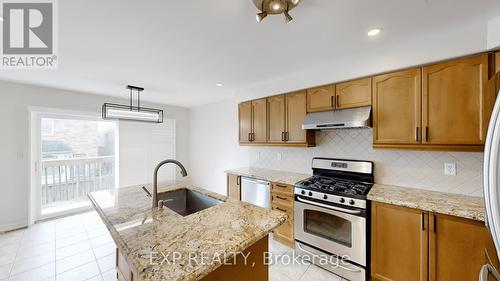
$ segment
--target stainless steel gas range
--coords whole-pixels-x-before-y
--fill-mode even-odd
[[[301,254],[309,257],[312,262],[351,281],[368,281],[369,271],[369,204],[366,197],[374,182],[373,169],[373,163],[368,161],[345,160],[324,158],[314,158],[312,162],[313,176],[296,184],[295,189],[295,229],[296,249]]]

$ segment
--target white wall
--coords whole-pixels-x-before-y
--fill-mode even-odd
[[[487,34],[488,26],[485,20],[481,22],[474,22],[467,25],[457,26],[453,29],[444,29],[438,26],[434,32],[416,34],[404,40],[392,37],[390,28],[385,29],[378,38],[373,39],[372,44],[364,52],[349,53],[339,59],[331,60],[326,60],[321,64],[312,64],[308,69],[297,69],[296,72],[282,77],[269,77],[268,81],[263,81],[238,90],[237,95],[240,100],[256,98],[332,83],[410,67],[428,63],[485,51],[487,47]]]
[[[197,186],[209,189],[222,194],[226,194],[226,181],[224,170],[237,167],[249,166],[249,149],[238,145],[237,100],[229,100],[227,101],[211,104],[201,107],[195,108],[190,110],[190,168],[190,175],[191,183]]]
[[[1,181],[0,190],[0,231],[25,226],[28,220],[30,169],[29,149],[30,143],[29,112],[27,108],[31,106],[91,112],[100,113],[101,107],[104,102],[126,103],[126,100],[41,87],[5,82],[0,82],[0,97],[1,101],[0,120],[0,130],[1,134],[0,141],[0,177]],[[189,137],[189,110],[184,108],[161,105],[155,105],[164,109],[167,118],[177,119],[177,149],[176,153],[177,159],[183,163],[189,168],[189,145],[186,141]],[[121,161],[127,161],[126,155],[120,155]],[[149,183],[153,176],[143,179]],[[134,159],[127,160],[134,161]]]
[[[496,17],[496,18],[490,20],[488,24],[488,29],[487,48],[490,49],[499,49],[500,47],[500,17]]]

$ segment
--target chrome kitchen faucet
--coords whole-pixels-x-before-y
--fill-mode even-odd
[[[188,175],[186,170],[185,168],[179,161],[171,159],[167,159],[159,163],[156,167],[154,171],[153,191],[152,198],[152,208],[159,207],[158,196],[158,170],[164,165],[168,163],[171,163],[177,165],[181,170],[181,174],[184,178]]]

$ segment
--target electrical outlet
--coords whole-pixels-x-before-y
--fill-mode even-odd
[[[455,176],[457,175],[456,164],[457,163],[445,163],[444,166],[444,174],[447,175],[451,176]]]
[[[282,160],[283,156],[281,152],[277,153],[277,160]]]

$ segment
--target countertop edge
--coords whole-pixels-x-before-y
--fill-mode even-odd
[[[257,179],[278,183],[290,185],[294,185],[298,182],[310,177],[312,175],[293,172],[263,168],[247,167],[241,167],[243,168],[229,169],[224,171],[225,174],[234,174],[234,175],[250,177]]]
[[[484,202],[481,197],[477,197],[459,194],[455,194],[414,188],[375,184],[367,196],[367,199],[372,201],[410,208],[468,219],[483,222],[486,220],[484,214],[485,210]],[[395,194],[400,191],[402,194]],[[450,201],[456,201],[450,204]]]
[[[135,262],[134,258],[129,257],[129,253],[134,252],[127,245],[120,233],[117,232],[112,221],[108,219],[105,209],[102,209],[98,202],[90,192],[87,196],[103,222],[106,226],[118,249],[124,253],[124,256],[129,264],[134,267],[134,269],[141,278],[141,280],[157,280],[155,279],[150,279],[147,275],[147,268],[144,268],[139,264]],[[235,251],[243,251],[251,246],[255,243],[267,236],[275,229],[285,223],[289,216],[283,213],[282,216],[275,218],[274,222],[270,224],[267,231],[263,231],[257,235],[251,237],[242,241]],[[219,264],[215,263],[205,268],[202,272],[191,272],[179,280],[199,280],[216,270],[220,267],[224,265],[224,263]],[[201,188],[194,186],[188,185],[184,188],[188,188],[199,191]],[[225,197],[224,204],[232,200],[222,195],[220,197]],[[203,189],[208,196],[211,191]],[[231,257],[227,256],[228,261]]]

